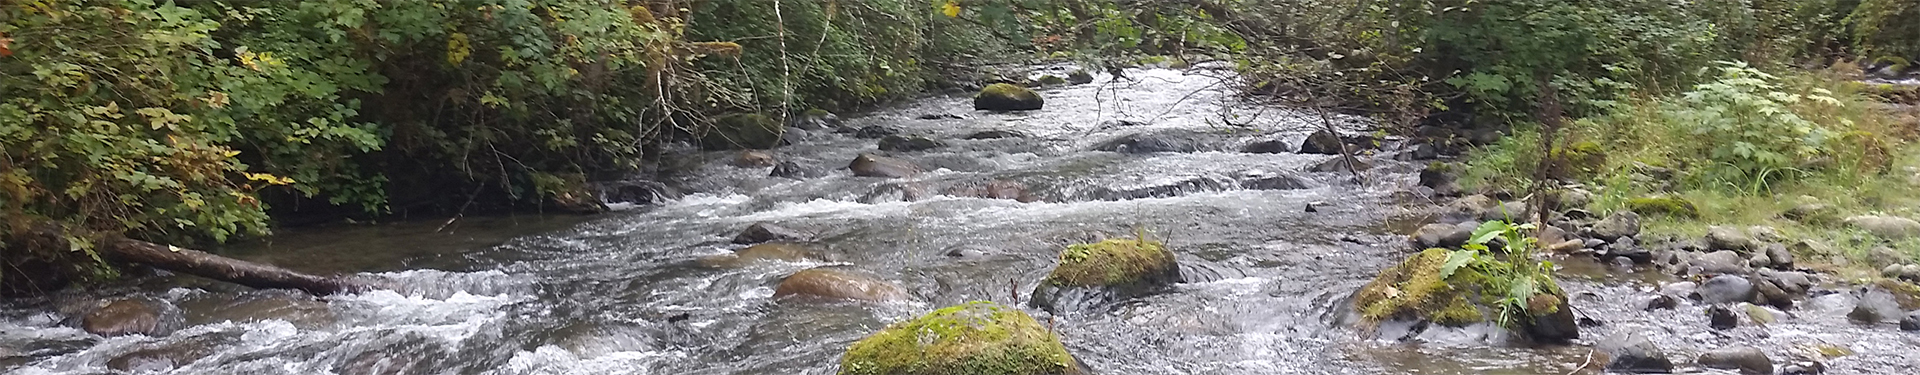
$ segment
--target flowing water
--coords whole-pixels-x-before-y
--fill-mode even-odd
[[[87,294],[8,302],[0,314],[0,371],[22,374],[158,373],[199,374],[832,374],[846,346],[884,326],[940,307],[972,300],[1015,302],[1034,288],[1065,244],[1147,231],[1169,243],[1189,280],[1164,293],[1091,312],[1059,315],[1028,311],[1059,333],[1068,348],[1098,374],[1565,374],[1594,359],[1586,346],[1523,348],[1464,342],[1406,343],[1364,339],[1343,323],[1348,294],[1411,252],[1402,235],[1421,221],[1400,207],[1425,203],[1411,192],[1413,165],[1382,160],[1358,182],[1349,174],[1304,172],[1329,155],[1236,153],[1249,142],[1280,139],[1296,143],[1321,122],[1315,114],[1239,103],[1215,75],[1139,69],[1131,79],[1043,90],[1048,109],[1025,113],[975,113],[966,97],[933,97],[848,119],[849,126],[887,125],[947,142],[946,148],[897,155],[934,171],[911,181],[934,186],[998,179],[1025,183],[1039,202],[936,195],[906,202],[896,180],[851,176],[844,165],[875,142],[829,132],[805,132],[775,154],[818,172],[805,179],[767,177],[769,169],[730,167],[734,153],[699,153],[686,158],[673,184],[694,194],[591,218],[505,217],[296,230],[264,243],[228,250],[229,254],[312,272],[363,273],[395,279],[401,288],[314,300],[294,294],[257,291],[188,277],[154,276]],[[1584,328],[1589,340],[1622,330],[1643,332],[1684,364],[1697,352],[1732,344],[1760,345],[1782,365],[1801,348],[1825,342],[1858,353],[1828,363],[1835,373],[1902,373],[1916,364],[1914,337],[1890,328],[1850,326],[1832,304],[1814,304],[1771,326],[1711,332],[1698,306],[1646,313],[1634,306],[1659,276],[1568,270],[1576,310],[1600,324]],[[172,302],[186,312],[188,326],[165,337],[99,337],[62,325],[61,304],[113,295],[143,295]],[[854,270],[902,285],[916,297],[913,302],[863,303],[772,297],[774,284],[795,271],[824,265]],[[735,249],[731,237],[755,222],[770,222],[811,232],[816,261],[715,261]],[[1158,134],[1195,145],[1190,152],[1134,153],[1091,151],[1105,141],[1130,134]],[[982,130],[1016,130],[1027,137],[978,140],[959,139]],[[1335,116],[1340,127],[1364,129],[1366,120]],[[1306,184],[1262,183],[1299,176]],[[963,118],[919,119],[926,114],[954,114]]]

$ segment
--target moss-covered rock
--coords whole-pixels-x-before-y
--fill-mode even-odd
[[[974,98],[974,105],[977,110],[1007,111],[1028,110],[1040,110],[1044,104],[1043,98],[1036,92],[1027,88],[1005,83],[996,83],[983,88]]]
[[[1697,206],[1685,199],[1676,197],[1643,197],[1629,199],[1626,204],[1628,209],[1634,212],[1645,215],[1662,215],[1686,218],[1697,218],[1699,214]]]
[[[1057,312],[1067,309],[1094,307],[1118,300],[1149,294],[1159,288],[1180,281],[1180,273],[1173,253],[1161,243],[1149,240],[1128,238],[1107,240],[1096,243],[1072,245],[1060,253],[1058,266],[1042,281],[1033,294],[1032,306]]]
[[[1549,178],[1560,179],[1583,179],[1593,176],[1605,167],[1606,159],[1605,151],[1598,143],[1590,141],[1580,141],[1561,147],[1556,147],[1547,171]]]
[[[1043,75],[1037,78],[1035,82],[1042,86],[1056,86],[1068,84],[1068,79],[1055,75],[1047,74],[1049,75]]]
[[[839,375],[1031,375],[1078,374],[1083,372],[1055,335],[1046,327],[1018,309],[989,302],[976,301],[937,310],[912,320],[896,323],[852,345],[842,359]]]
[[[1434,247],[1418,253],[1400,264],[1384,271],[1355,294],[1352,304],[1364,327],[1373,327],[1389,321],[1408,321],[1429,322],[1446,327],[1462,327],[1495,322],[1501,312],[1499,304],[1505,290],[1495,290],[1496,280],[1470,267],[1460,267],[1449,275],[1442,275],[1451,251]],[[1547,292],[1536,294],[1526,300],[1521,316],[1511,317],[1509,328],[1535,342],[1564,342],[1579,337],[1571,310],[1566,307],[1566,300],[1552,280],[1537,280]],[[1412,327],[1424,327],[1413,323]]]
[[[759,114],[728,114],[713,119],[714,127],[699,138],[699,142],[705,150],[757,149],[770,149],[780,146],[785,127],[767,116]]]

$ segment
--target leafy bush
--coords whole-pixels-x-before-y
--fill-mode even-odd
[[[1712,139],[1712,142],[1688,142],[1689,147],[1700,151],[1712,165],[1706,171],[1716,179],[1731,182],[1754,191],[1764,190],[1769,182],[1786,178],[1800,171],[1816,158],[1821,156],[1835,133],[1796,114],[1791,106],[1805,100],[1821,105],[1842,105],[1826,89],[1816,89],[1806,95],[1782,91],[1776,77],[1738,62],[1722,62],[1717,80],[1696,85],[1694,89],[1682,94],[1666,111],[1667,120],[1681,127],[1694,139]]]
[[[1858,5],[1845,19],[1847,25],[1852,28],[1854,44],[1863,57],[1870,59],[1890,59],[1908,64],[1920,62],[1920,20],[1920,3],[1908,0],[1860,0]]]

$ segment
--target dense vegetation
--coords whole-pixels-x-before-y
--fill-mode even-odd
[[[106,0],[0,0],[0,243],[9,271],[27,264],[78,264],[82,274],[94,273],[89,240],[117,234],[180,244],[266,234],[274,217],[344,212],[356,215],[451,214],[477,202],[485,206],[593,205],[587,181],[621,178],[644,170],[662,143],[701,137],[723,113],[761,113],[777,120],[806,109],[849,110],[984,79],[968,68],[1007,55],[1070,59],[1096,66],[1121,66],[1144,60],[1232,61],[1246,74],[1249,94],[1375,115],[1390,127],[1496,128],[1515,134],[1471,163],[1482,183],[1525,187],[1552,150],[1607,138],[1610,157],[1572,180],[1615,181],[1629,163],[1686,166],[1689,187],[1729,194],[1794,191],[1793,182],[1891,170],[1912,130],[1864,105],[1860,90],[1796,71],[1846,61],[1899,70],[1920,58],[1920,5],[1904,0],[1758,0],[1743,2],[1500,0],[1375,1],[1371,0],[873,0],[863,1],[685,0],[335,0],[288,2]],[[71,249],[40,249],[22,244],[20,234],[46,228],[79,243]],[[1675,138],[1702,134],[1741,140],[1715,149]]]

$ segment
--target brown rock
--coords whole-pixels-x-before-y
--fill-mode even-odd
[[[733,163],[734,166],[744,168],[752,168],[771,167],[777,164],[775,157],[769,152],[761,150],[744,150],[737,155]]]
[[[905,290],[888,282],[855,274],[823,268],[815,268],[801,271],[789,276],[779,284],[774,294],[775,298],[797,295],[804,295],[835,299],[843,299],[867,301],[893,301],[909,299]]]
[[[134,299],[122,299],[107,304],[82,318],[81,328],[90,333],[107,337],[137,334],[155,336],[160,336],[170,333],[170,324],[164,324],[163,307],[157,302]]]
[[[915,176],[925,171],[919,167],[904,160],[868,154],[861,154],[850,163],[848,168],[852,171],[855,176],[872,177],[901,178]]]

